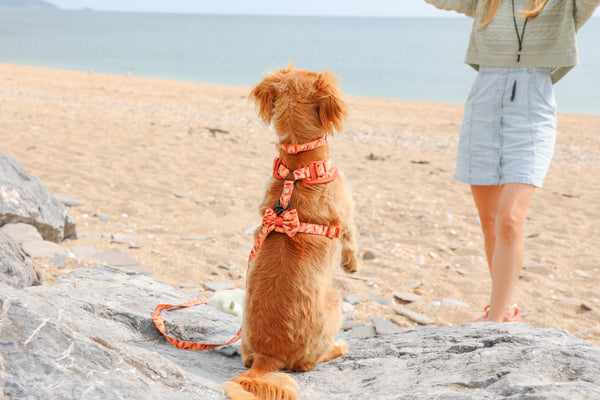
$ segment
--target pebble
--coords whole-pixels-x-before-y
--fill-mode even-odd
[[[228,345],[224,345],[226,346],[222,346],[217,349],[217,352],[228,357],[232,357],[236,354],[241,354],[240,349],[237,348],[239,347]]]
[[[358,326],[353,328],[349,330],[349,337],[352,338],[370,337],[374,337],[376,334],[375,329],[372,325],[368,324],[366,325]]]
[[[577,275],[581,277],[584,277],[585,278],[589,276],[586,272],[576,269],[575,268],[574,273]]]
[[[564,289],[560,287],[555,285],[555,284],[550,281],[547,281],[550,286],[554,289],[557,290],[562,293],[563,291],[564,293]]]
[[[343,315],[343,319],[346,320],[355,320],[357,313],[355,311],[351,311],[351,312],[346,313]]]
[[[101,220],[99,221],[101,221],[105,223],[109,222],[110,218],[108,216],[104,215],[101,215],[97,217]]]
[[[66,253],[53,257],[50,261],[51,264],[58,268],[63,268],[65,265],[68,258],[68,256]]]
[[[344,302],[346,302],[352,305],[354,305],[362,302],[363,300],[361,297],[355,294],[352,294],[344,297]]]
[[[342,305],[342,310],[343,314],[345,314],[350,313],[354,311],[354,307],[350,303],[346,302],[343,302]]]
[[[394,292],[394,297],[404,303],[410,303],[414,302],[419,301],[422,297],[416,294],[407,292],[396,292],[395,294]]]
[[[235,285],[233,283],[229,282],[220,282],[216,281],[218,282],[207,282],[203,283],[203,287],[208,290],[212,291],[229,290],[234,289]]]
[[[432,319],[428,316],[411,311],[403,307],[395,307],[394,310],[395,313],[403,316],[419,324],[424,325],[434,324],[435,320]]]
[[[115,233],[117,234],[112,234],[110,235],[112,244],[113,243],[126,244],[131,246],[133,244],[140,239],[139,238],[139,237],[129,234],[121,233]]]
[[[450,298],[446,298],[442,300],[442,304],[449,306],[453,306],[470,308],[470,305],[462,301]]]
[[[414,290],[422,286],[423,285],[421,281],[419,280],[409,280],[406,282],[409,288]]]
[[[373,295],[369,295],[368,298],[379,303],[383,305],[391,305],[392,303],[388,300],[377,297]]]
[[[440,307],[442,304],[442,302],[440,301],[431,301],[433,302],[429,303],[430,306],[436,308]]]
[[[54,197],[60,201],[67,207],[73,207],[82,206],[86,203],[84,201],[74,197],[67,195],[55,195]]]
[[[32,258],[42,258],[52,256],[54,256],[65,253],[65,250],[63,249],[57,244],[53,242],[41,240],[35,241],[29,241],[23,242],[21,246],[23,250],[26,254]]]
[[[402,333],[404,331],[394,323],[382,318],[378,317],[374,317],[370,320],[374,326],[376,335],[385,335],[398,333]]]
[[[80,245],[82,246],[77,246],[71,249],[71,252],[78,258],[92,258],[96,253],[96,249],[90,246],[86,245]]]
[[[372,260],[376,258],[375,254],[372,251],[368,250],[364,252],[363,257],[362,255],[363,260],[368,261]]]
[[[153,271],[143,265],[137,260],[128,254],[121,250],[116,248],[112,248],[99,253],[94,256],[95,259],[108,265],[130,271],[149,274],[153,274]]]
[[[20,244],[26,241],[39,241],[43,240],[42,236],[39,233],[35,227],[31,225],[23,223],[11,223],[3,226],[2,231],[11,237],[15,241]]]
[[[223,269],[228,271],[232,271],[235,267],[234,267],[233,263],[229,262],[227,265],[223,264],[218,265],[218,268]]]
[[[205,235],[203,236],[185,236],[180,239],[183,240],[188,241],[201,240],[210,240],[215,239],[211,236]]]
[[[344,275],[344,277],[351,279],[365,281],[371,283],[379,281],[379,278],[377,277],[367,277],[351,275]]]
[[[583,310],[588,311],[592,311],[593,309],[590,305],[585,302],[582,302],[580,306]]]
[[[341,330],[343,331],[347,331],[356,327],[364,326],[365,325],[363,322],[352,320],[344,320],[342,324]]]

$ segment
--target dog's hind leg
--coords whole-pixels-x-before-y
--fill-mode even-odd
[[[320,363],[326,362],[341,356],[345,354],[348,349],[348,344],[342,341],[334,343],[334,345],[315,362],[312,362],[293,366],[291,369],[292,371],[301,372],[307,372],[311,370],[314,366]]]
[[[327,353],[323,354],[318,363],[322,363],[334,359],[343,355],[347,352],[348,348],[348,346],[346,342],[342,341],[339,341],[335,343],[332,347]]]
[[[246,342],[242,342],[242,357],[244,365],[246,368],[250,368],[252,365],[254,361],[254,351],[248,346]]]

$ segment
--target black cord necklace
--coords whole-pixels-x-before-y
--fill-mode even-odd
[[[517,68],[519,62],[520,62],[524,36],[528,20],[530,19],[525,18],[525,20],[522,31],[523,32],[519,33],[515,10],[515,2],[516,1],[512,0],[512,6],[513,20],[516,34],[518,41],[519,46],[517,56]],[[516,75],[513,85],[511,97],[511,101],[513,101],[515,97],[516,93]]]

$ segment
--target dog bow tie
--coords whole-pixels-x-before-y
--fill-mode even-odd
[[[296,209],[284,211],[279,217],[272,208],[264,211],[262,223],[263,228],[266,228],[267,233],[274,231],[282,233],[286,233],[289,237],[293,237],[297,232],[300,224],[297,211]]]

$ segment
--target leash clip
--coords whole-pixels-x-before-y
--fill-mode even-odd
[[[285,211],[289,209],[290,205],[289,201],[288,204],[285,208],[281,205],[280,199],[279,198],[276,205],[273,209],[277,216],[279,216]]]

